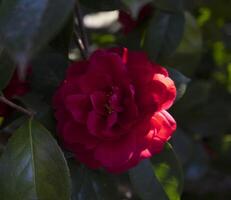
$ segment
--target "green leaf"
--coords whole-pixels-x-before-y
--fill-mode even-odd
[[[115,182],[112,175],[105,172],[99,171],[94,171],[90,170],[83,165],[79,164],[72,160],[69,160],[69,167],[71,172],[72,182],[72,200],[103,200],[101,199],[109,200],[107,199],[113,200],[117,200],[119,199],[118,194],[118,190],[117,190]]]
[[[120,0],[99,0],[95,1],[89,0],[80,0],[81,4],[88,8],[89,8],[96,11],[105,11],[116,10],[120,8]]]
[[[17,97],[17,101],[18,99],[23,105],[29,109],[34,111],[36,113],[34,117],[38,120],[39,120],[41,124],[47,128],[51,133],[56,133],[56,128],[53,110],[51,106],[46,103],[42,95],[40,95],[34,92],[30,92],[21,97]]]
[[[177,89],[177,94],[176,101],[177,101],[181,98],[182,98],[186,91],[188,83],[190,82],[190,79],[188,78],[178,71],[172,68],[167,68],[169,73],[169,75],[174,82]]]
[[[164,191],[162,187],[154,173],[150,160],[144,160],[140,162],[140,164],[130,170],[129,169],[129,174],[131,182],[135,190],[138,194],[142,200],[151,200],[155,199],[162,200],[168,200],[167,196]]]
[[[0,73],[1,77],[0,78],[0,91],[2,91],[8,84],[11,79],[12,76],[15,70],[15,64],[9,57],[5,52],[2,52],[0,56]]]
[[[183,10],[183,1],[181,0],[153,0],[155,7],[160,9],[162,10],[174,12],[178,12]]]
[[[39,50],[59,31],[71,12],[73,8],[74,4],[74,0],[39,0],[2,0],[0,8],[0,30],[1,42],[4,47],[11,53],[13,57],[20,65],[25,64],[32,55]]]
[[[182,169],[171,146],[167,144],[164,150],[160,154],[156,155],[151,160],[146,160],[142,161],[139,165],[129,171],[131,182],[137,192],[142,200],[151,200],[155,199],[162,200],[179,200],[183,189],[183,182]]]
[[[154,156],[151,160],[154,170],[156,176],[158,180],[162,186],[164,190],[167,195],[169,200],[179,200],[183,190],[183,171],[177,157],[176,157],[175,153],[170,144],[167,144],[164,150],[159,154]]]
[[[29,119],[25,124],[14,133],[0,159],[0,192],[2,200],[20,199],[27,200],[36,199],[51,200],[55,199],[64,200],[70,200],[70,185],[68,168],[62,152],[56,142],[47,130],[40,125],[39,123]]]
[[[31,84],[32,89],[40,94],[49,98],[53,95],[54,91],[64,79],[65,77],[66,70],[68,66],[68,59],[63,55],[58,53],[54,53],[53,51],[51,52],[44,52],[38,55],[32,62],[32,67]]]
[[[188,12],[185,12],[185,27],[183,36],[180,44],[173,55],[169,57],[167,61],[165,63],[166,65],[173,66],[180,71],[186,75],[193,75],[196,69],[201,58],[203,47],[202,33],[193,15]]]
[[[154,60],[164,58],[172,54],[176,49],[181,41],[184,30],[184,21],[185,23],[184,14],[182,13],[169,13],[161,11],[156,11],[156,13],[152,19],[151,20],[144,39],[144,48],[148,53],[150,57]]]
[[[137,17],[139,13],[141,8],[148,3],[152,2],[152,0],[122,0],[122,1],[130,10],[133,17],[135,18]]]

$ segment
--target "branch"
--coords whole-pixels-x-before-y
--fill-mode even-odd
[[[26,109],[16,104],[9,100],[5,97],[1,95],[0,98],[0,102],[1,102],[7,105],[12,108],[14,108],[14,109],[27,115],[30,117],[32,117],[36,114],[34,112]]]
[[[89,47],[88,40],[85,28],[83,22],[83,17],[81,12],[79,0],[76,0],[75,13],[77,21],[77,23],[75,20],[75,25],[77,26],[76,22],[77,24],[78,22],[78,27],[80,35],[80,38],[79,36],[76,29],[78,28],[76,26],[74,32],[76,37],[75,40],[80,49],[81,52],[85,59],[89,56]]]

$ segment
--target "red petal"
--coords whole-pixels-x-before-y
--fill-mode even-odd
[[[106,111],[105,109],[105,105],[106,105],[108,101],[108,97],[107,97],[105,92],[97,91],[95,92],[91,95],[90,96],[91,102],[94,109],[98,114],[105,115]]]
[[[160,112],[158,112],[153,115],[152,119],[152,123],[153,129],[156,129],[156,133],[155,136],[159,138],[163,141],[165,142],[169,140],[171,136],[176,129],[176,123],[174,119],[167,111],[163,110]]]
[[[176,97],[176,88],[174,83],[169,77],[165,77],[165,76],[161,74],[157,74],[153,76],[153,81],[150,86],[150,89],[152,93],[154,101],[158,106],[160,111],[161,110],[163,109],[166,110],[171,107]]]
[[[64,142],[65,146],[73,146],[70,144],[74,144],[74,146],[79,146],[76,143],[82,144],[85,148],[90,149],[94,148],[98,143],[99,142],[98,139],[93,136],[89,134],[87,129],[84,125],[78,124],[72,121],[69,121],[65,124],[64,129],[62,135]]]
[[[129,161],[133,154],[135,147],[135,136],[131,134],[130,134],[126,136],[125,136],[119,140],[115,141],[106,141],[97,146],[95,150],[95,159],[102,163],[102,165],[106,167],[106,168],[109,167],[113,168],[114,167],[120,166]]]
[[[74,79],[75,79],[82,74],[87,71],[88,67],[88,62],[86,61],[77,61],[79,62],[74,62],[69,66],[67,70],[67,74],[66,79],[68,79],[68,80],[73,78]]]
[[[72,115],[74,119],[78,122],[85,122],[87,120],[88,112],[90,111],[91,107],[90,101],[88,96],[86,95],[81,95],[75,94],[77,95],[73,95],[67,96],[67,97],[65,101],[65,105],[67,109]]]

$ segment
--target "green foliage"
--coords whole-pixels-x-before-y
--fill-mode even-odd
[[[20,65],[25,65],[32,55],[43,47],[60,29],[67,18],[70,14],[73,8],[74,0],[50,0],[46,1],[16,0],[2,0],[0,8],[0,28],[1,42],[2,44]]]
[[[153,157],[151,161],[147,160],[142,161],[140,164],[129,171],[131,182],[137,192],[142,200],[160,199],[161,200],[179,200],[183,189],[183,178],[181,166],[178,161],[174,152],[171,146],[167,145],[164,151],[160,154]]]
[[[69,172],[62,152],[56,142],[49,133],[42,125],[35,121],[30,119],[25,122],[23,126],[16,131],[10,140],[0,160],[0,192],[2,200],[21,199],[51,199],[70,200],[70,191]]]
[[[0,67],[0,92],[4,89],[9,82],[16,67],[23,69],[23,65],[28,63],[32,70],[30,77],[31,92],[22,97],[14,98],[14,103],[37,112],[33,120],[28,120],[20,114],[14,112],[6,118],[0,117],[0,199],[5,200],[17,199],[22,200],[39,199],[43,200],[48,199],[96,200],[107,199],[113,200],[126,199],[124,193],[132,193],[132,199],[153,200],[180,200],[183,188],[183,182],[187,184],[182,199],[188,200],[193,199],[230,199],[230,190],[220,190],[225,176],[230,182],[230,137],[231,129],[230,125],[231,117],[230,99],[231,83],[231,66],[230,1],[224,0],[199,1],[179,0],[80,0],[83,16],[89,12],[111,11],[118,9],[126,9],[133,19],[137,19],[141,8],[147,3],[152,3],[154,10],[150,18],[140,22],[131,32],[125,35],[118,31],[118,23],[113,23],[106,28],[94,30],[89,28],[87,32],[90,39],[90,49],[115,46],[120,44],[133,50],[144,50],[156,62],[169,67],[168,71],[177,88],[177,101],[170,111],[178,123],[178,128],[171,141],[172,147],[168,144],[162,153],[142,162],[137,166],[129,171],[130,179],[126,180],[126,184],[120,180],[121,176],[113,176],[102,170],[91,170],[79,163],[74,162],[71,154],[64,158],[62,151],[51,134],[57,137],[51,102],[52,97],[56,89],[63,80],[69,61],[68,56],[70,52],[76,52],[76,46],[73,41],[74,7],[74,0],[2,0],[0,6],[0,40],[1,44]],[[179,163],[176,154],[183,165],[183,170]],[[44,125],[51,133],[44,129]],[[65,161],[68,161],[69,170]],[[215,176],[215,181],[210,181]],[[183,181],[182,172],[185,177]],[[135,196],[136,191],[139,197]]]
[[[15,64],[9,57],[6,53],[2,51],[1,53],[0,51],[0,72],[1,76],[0,83],[0,92],[7,86],[14,72],[15,68]]]
[[[122,1],[131,12],[132,17],[135,19],[137,18],[139,13],[140,9],[148,3],[152,2],[152,0],[122,0]]]
[[[150,24],[145,34],[144,44],[144,48],[148,53],[149,55],[153,60],[162,59],[165,57],[170,55],[175,51],[179,44],[181,40],[183,34],[184,28],[184,15],[181,13],[169,13],[161,11],[156,11],[156,12],[153,18],[151,19]]]
[[[69,165],[71,173],[72,181],[72,200],[84,200],[95,199],[99,200],[104,199],[118,200],[119,199],[118,190],[112,175],[109,174],[101,171],[95,172],[88,169],[84,166],[75,162],[75,161],[70,160]]]
[[[168,68],[169,75],[174,82],[177,89],[177,92],[176,101],[183,97],[184,93],[185,94],[187,87],[187,86],[190,81],[190,79],[189,79],[182,74],[176,70],[175,70],[172,68]]]
[[[88,8],[95,11],[106,11],[115,10],[119,8],[120,8],[121,3],[120,0],[113,0],[107,1],[109,0],[100,0],[96,1],[88,0],[80,0],[81,3]]]
[[[52,50],[50,51],[46,51],[42,53],[37,55],[32,61],[32,67],[33,73],[31,77],[31,86],[33,90],[38,92],[39,93],[47,99],[50,100],[51,97],[54,91],[64,79],[66,71],[66,69],[68,65],[68,61],[65,55],[55,52]]]
[[[156,8],[166,11],[175,12],[181,12],[183,9],[183,1],[181,0],[155,0],[153,1]]]
[[[151,160],[154,170],[156,176],[158,180],[161,184],[164,189],[164,190],[167,195],[169,200],[180,200],[181,195],[183,191],[183,176],[182,167],[171,145],[167,144],[164,151],[160,154],[153,157]]]

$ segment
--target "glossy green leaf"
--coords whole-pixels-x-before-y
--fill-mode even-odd
[[[160,9],[162,10],[174,12],[178,12],[183,10],[183,0],[153,0],[155,7]]]
[[[15,64],[9,57],[5,52],[1,52],[0,59],[0,91],[2,91],[8,84],[14,72],[15,68]]]
[[[53,95],[54,91],[64,79],[67,67],[68,67],[68,59],[63,55],[53,51],[51,52],[44,52],[38,55],[32,62],[32,66],[31,85],[32,89],[40,94],[45,96],[49,98]]]
[[[171,146],[168,144],[165,148],[160,154],[156,155],[155,154],[151,160],[146,160],[142,161],[139,165],[129,171],[131,182],[137,192],[142,200],[151,200],[155,199],[162,200],[179,200],[183,189],[183,182],[182,169]]]
[[[154,156],[151,160],[154,170],[154,172],[158,180],[159,181],[168,197],[169,200],[180,200],[181,195],[183,190],[183,170],[170,144],[167,144],[164,150],[159,154]]]
[[[120,5],[120,0],[99,0],[95,1],[89,0],[80,0],[81,4],[86,7],[93,10],[100,11],[107,11],[119,9]]]
[[[178,71],[172,68],[168,68],[169,75],[174,82],[177,89],[177,94],[176,101],[180,99],[185,94],[187,87],[187,86],[190,81],[191,80]]]
[[[119,200],[117,186],[116,188],[115,182],[112,175],[105,172],[99,171],[93,171],[85,167],[84,165],[78,164],[74,161],[73,160],[69,160],[69,165],[71,173],[72,181],[72,200],[103,200],[101,199],[109,200],[107,199],[114,200]]]
[[[60,29],[68,17],[72,10],[74,5],[74,0],[32,0],[2,0],[0,8],[0,30],[1,42],[6,49],[10,52],[15,60],[21,64],[19,65],[25,64],[31,56],[47,43]]]
[[[127,7],[128,7],[131,12],[132,16],[135,18],[137,17],[141,8],[148,3],[152,2],[152,0],[122,0],[122,1],[126,6]]]
[[[155,60],[160,59],[163,57],[166,57],[172,54],[176,49],[181,41],[184,30],[184,14],[180,13],[171,13],[160,11],[156,11],[156,13],[154,16],[151,20],[148,28],[146,34],[144,41],[144,48],[148,53],[151,58]]]
[[[29,109],[34,111],[35,113],[35,118],[40,121],[40,123],[44,126],[52,133],[56,133],[56,124],[55,122],[53,110],[49,104],[45,102],[42,95],[40,95],[34,92],[30,92],[21,97],[17,97],[17,101],[18,99],[23,105]]]
[[[185,27],[183,36],[181,41],[179,45],[174,54],[169,57],[165,63],[166,65],[173,66],[180,71],[186,75],[193,75],[196,69],[201,58],[203,47],[202,33],[193,15],[188,12],[184,12],[185,18]]]
[[[150,161],[151,160],[144,160],[140,162],[140,164],[133,168],[129,170],[129,174],[131,182],[135,190],[138,194],[142,200],[151,200],[155,199],[162,200],[168,200],[168,198],[164,191],[164,190],[158,180],[154,173],[152,165]]]
[[[25,124],[14,133],[0,159],[0,188],[1,200],[13,200],[17,199],[28,200],[36,199],[51,200],[55,199],[64,200],[70,200],[70,188],[69,173],[65,159],[62,152],[56,142],[47,130],[40,125],[39,123],[32,120],[28,120]]]

